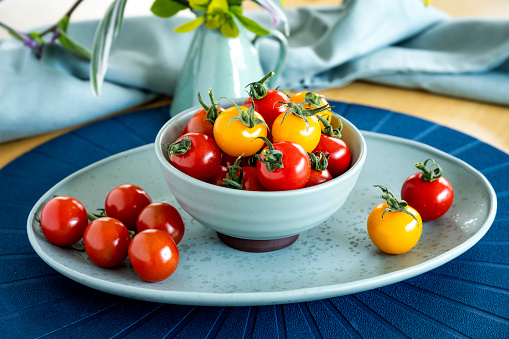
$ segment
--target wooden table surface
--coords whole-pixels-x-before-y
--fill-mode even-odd
[[[431,94],[423,91],[404,89],[361,82],[355,82],[347,86],[319,92],[329,99],[378,107],[407,114],[429,120],[452,128],[467,134],[509,153],[509,107],[478,102]],[[469,16],[486,17],[497,19],[509,19],[509,0],[478,0],[474,1],[454,0],[433,0],[432,5],[445,11],[455,17]],[[0,144],[0,168],[14,159],[35,147],[57,136],[80,126],[74,127],[42,135]],[[337,4],[339,1],[323,0],[287,0],[287,7],[296,6],[322,4]],[[168,103],[168,99],[152,103],[148,105],[159,105]],[[13,6],[17,1],[7,2],[5,6],[9,5]],[[20,7],[25,1],[18,1]],[[90,14],[82,16],[89,19]],[[122,114],[128,111],[111,114]]]

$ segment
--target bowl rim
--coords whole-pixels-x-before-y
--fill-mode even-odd
[[[361,148],[358,160],[344,173],[337,177],[329,181],[314,186],[291,190],[281,191],[251,191],[235,189],[230,189],[199,180],[188,175],[182,172],[170,164],[164,155],[161,149],[161,140],[163,135],[169,126],[180,117],[188,114],[192,111],[196,112],[203,107],[199,105],[187,109],[170,118],[160,129],[156,136],[154,144],[156,156],[160,164],[167,170],[179,179],[188,183],[219,194],[226,194],[242,197],[252,197],[254,196],[262,198],[284,198],[289,196],[293,197],[327,189],[328,187],[338,185],[348,180],[352,177],[358,175],[365,161],[367,154],[367,147],[365,139],[359,129],[347,119],[338,115],[341,119],[343,123],[348,125],[358,137],[360,142]],[[243,102],[244,98],[233,98],[233,102]]]

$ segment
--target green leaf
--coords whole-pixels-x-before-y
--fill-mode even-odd
[[[254,21],[242,15],[242,13],[238,14],[238,10],[235,10],[231,12],[245,28],[254,33],[258,35],[266,35],[270,33],[267,29],[264,28]]]
[[[58,30],[60,31],[67,32],[68,25],[70,20],[70,17],[66,15],[57,23]]]
[[[220,30],[223,35],[230,38],[234,38],[238,37],[239,33],[238,27],[237,26],[234,21],[231,17],[230,17],[226,19],[225,23],[221,26]]]
[[[157,16],[165,18],[172,17],[180,11],[189,8],[186,6],[176,1],[172,0],[155,0],[151,7],[151,12]]]
[[[229,8],[228,4],[226,0],[212,0],[209,5],[206,12],[210,14],[217,11],[220,12],[227,12]]]
[[[40,44],[44,44],[44,40],[41,36],[39,32],[32,32],[27,35],[34,40],[36,42]]]
[[[208,0],[189,0],[189,4],[192,9],[199,10],[207,10],[208,4]]]
[[[184,33],[189,32],[195,29],[200,26],[203,22],[204,20],[204,16],[201,16],[184,24],[174,29],[174,32],[179,33]]]
[[[105,15],[99,24],[94,37],[93,45],[90,68],[90,74],[92,89],[97,96],[100,96],[101,89],[107,69],[110,52],[112,46],[122,25],[125,5],[127,0],[115,0],[108,9]]]
[[[10,35],[18,40],[23,41],[24,41],[23,37],[14,29],[7,25],[1,22],[0,23],[0,27],[2,27],[7,30],[7,31]]]
[[[65,32],[60,29],[59,30],[59,34],[58,39],[63,46],[64,47],[71,52],[79,57],[89,60],[91,59],[91,52],[86,48],[80,44],[69,37],[66,32]]]

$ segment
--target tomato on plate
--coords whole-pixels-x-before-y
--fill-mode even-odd
[[[180,137],[173,143],[165,145],[169,155],[169,161],[175,168],[188,175],[199,180],[207,181],[215,175],[221,166],[221,151],[213,138],[205,134],[199,133],[189,133]]]
[[[209,92],[209,96],[211,101],[211,106],[207,106],[203,101],[201,97],[200,93],[198,93],[198,99],[200,103],[203,108],[199,110],[192,116],[182,132],[182,136],[188,133],[201,133],[209,135],[211,137],[213,137],[213,125],[217,116],[225,109],[217,105],[215,101],[212,90],[210,88]]]
[[[59,196],[51,199],[43,206],[40,217],[41,228],[45,237],[52,243],[59,246],[69,246],[74,244],[81,239],[88,224],[88,217],[87,212],[83,204],[75,198],[67,196]]]
[[[314,150],[320,140],[321,130],[320,123],[317,117],[313,115],[321,109],[310,111],[303,108],[301,104],[295,104],[291,102],[288,104],[289,110],[279,115],[275,120],[271,130],[274,142],[289,141],[298,144],[303,147],[306,152],[310,152]]]
[[[270,191],[280,191],[298,189],[304,187],[310,177],[311,168],[309,156],[302,146],[289,141],[277,142],[273,144],[265,138],[264,140],[267,145],[258,156],[257,171],[257,176],[263,186]]]
[[[234,157],[243,156],[247,157],[256,153],[263,147],[263,141],[256,138],[261,137],[266,137],[268,128],[262,116],[254,110],[253,105],[249,108],[235,105],[220,113],[214,124],[214,137],[220,149],[229,155]]]
[[[442,168],[432,159],[428,159],[423,163],[416,163],[415,167],[422,171],[411,175],[404,182],[401,189],[401,197],[405,200],[419,212],[423,220],[428,221],[435,220],[443,216],[451,208],[454,198],[454,191],[452,186],[448,180],[443,177]],[[432,164],[428,169],[427,164],[430,160]]]
[[[245,101],[244,106],[249,108],[254,102],[254,110],[260,114],[264,119],[268,126],[272,126],[275,119],[282,113],[283,113],[289,109],[283,103],[288,103],[290,100],[284,92],[272,89],[267,89],[265,82],[276,73],[270,72],[265,77],[258,81],[248,85],[250,98]]]
[[[177,245],[183,237],[185,230],[184,222],[178,210],[173,206],[164,202],[157,202],[148,205],[142,210],[138,216],[136,224],[138,233],[148,229],[159,229],[168,232]]]
[[[156,282],[164,280],[173,274],[177,267],[179,262],[179,252],[174,240],[167,232],[156,229],[147,229],[134,236],[128,248],[128,254],[131,265],[139,277],[148,282]]]
[[[330,173],[327,169],[328,163],[328,157],[329,157],[328,153],[317,152],[313,153],[312,152],[308,152],[311,162],[311,170],[309,179],[304,187],[309,187],[313,186],[329,181],[333,179]]]
[[[383,193],[381,196],[386,202],[379,204],[373,208],[368,217],[367,222],[367,228],[369,236],[374,245],[382,251],[389,254],[401,254],[410,251],[418,242],[422,233],[422,220],[418,212],[404,201],[396,199],[384,186],[373,185],[382,189]]]
[[[107,196],[105,200],[105,211],[107,216],[120,220],[129,230],[136,231],[136,222],[139,212],[146,206],[152,203],[152,199],[146,191],[140,187],[132,184],[123,184],[112,189]]]
[[[126,259],[128,254],[128,247],[131,239],[129,231],[125,225],[120,221],[114,218],[108,217],[101,217],[92,221],[85,230],[83,237],[83,243],[88,257],[97,265],[103,267],[113,267],[118,265]]]

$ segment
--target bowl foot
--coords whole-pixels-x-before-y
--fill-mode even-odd
[[[219,238],[222,242],[231,247],[238,250],[249,252],[254,252],[258,253],[267,252],[278,250],[289,246],[295,242],[298,238],[299,234],[288,237],[276,239],[262,240],[243,239],[230,236],[217,232]]]

